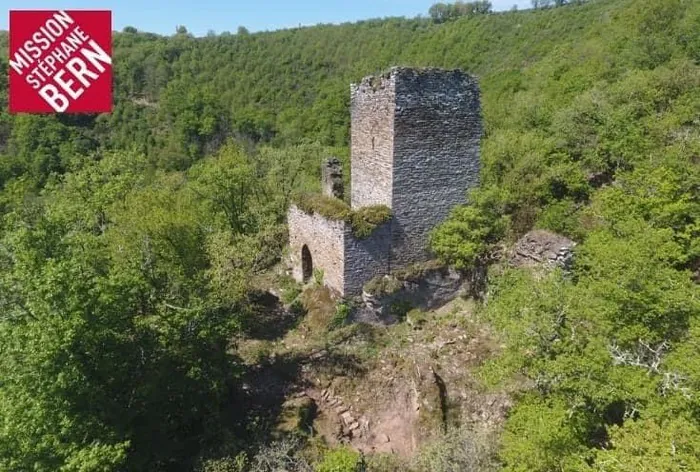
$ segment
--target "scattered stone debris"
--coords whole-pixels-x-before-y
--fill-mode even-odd
[[[306,432],[322,438],[330,445],[344,445],[365,454],[394,454],[402,459],[408,459],[442,432],[458,426],[497,429],[501,427],[510,405],[508,392],[484,392],[478,379],[472,375],[474,369],[500,348],[488,329],[471,318],[473,302],[459,298],[431,312],[409,311],[404,318],[408,321],[390,327],[384,326],[353,325],[315,337],[308,335],[304,324],[285,334],[283,340],[263,346],[251,345],[251,369],[245,380],[243,398],[262,416],[269,414],[274,426],[273,434],[282,436],[295,431]],[[332,314],[332,306],[326,306],[327,313]]]
[[[517,267],[531,267],[536,266],[559,267],[565,270],[569,270],[573,261],[573,250],[576,244],[575,242],[563,236],[544,230],[533,230],[524,235],[515,245],[509,258],[510,263]]]
[[[352,321],[378,324],[390,324],[398,322],[400,318],[412,309],[429,310],[439,308],[457,297],[466,293],[468,283],[464,275],[450,268],[437,264],[434,260],[421,264],[416,264],[409,269],[397,272],[391,275],[380,276],[372,280],[364,287],[361,299],[354,308],[351,317]],[[413,318],[411,322],[419,321]],[[401,314],[401,308],[405,309]]]
[[[341,397],[336,394],[330,389],[322,389],[320,396],[316,396],[316,401],[319,407],[319,410],[327,413],[332,412],[336,417],[340,427],[338,433],[338,439],[344,442],[348,442],[352,439],[362,437],[369,429],[370,421],[364,416],[353,413],[350,407],[347,406]],[[310,397],[317,395],[317,391],[310,390],[305,393]]]

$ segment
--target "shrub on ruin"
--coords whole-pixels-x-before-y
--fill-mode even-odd
[[[447,268],[445,264],[438,260],[430,260],[423,262],[415,263],[393,271],[392,274],[396,279],[402,282],[414,282],[422,279],[432,271],[444,270]]]
[[[432,249],[441,261],[461,270],[473,268],[478,262],[489,258],[490,254],[500,240],[505,236],[509,226],[509,218],[501,213],[495,208],[480,201],[476,201],[473,205],[459,206],[454,208],[448,219],[431,233],[430,242]]]
[[[309,214],[317,214],[329,219],[339,221],[344,221],[350,225],[355,236],[361,239],[370,236],[378,226],[390,220],[391,216],[391,211],[386,205],[374,205],[361,208],[357,210],[352,210],[348,204],[339,199],[320,194],[307,193],[299,195],[295,198],[294,202],[299,209]]]
[[[343,201],[339,199],[320,194],[308,193],[298,195],[295,199],[294,202],[299,209],[309,214],[318,214],[329,219],[339,221],[349,221],[352,211],[349,205]]]
[[[374,205],[361,208],[351,213],[350,223],[352,227],[354,235],[359,238],[365,238],[372,234],[377,227],[386,222],[391,218],[391,211],[386,205]]]

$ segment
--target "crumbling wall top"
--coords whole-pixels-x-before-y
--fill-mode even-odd
[[[342,200],[344,197],[344,189],[342,164],[338,158],[332,157],[325,161],[322,167],[322,186],[323,194],[327,196],[337,198]]]
[[[352,93],[371,93],[389,87],[394,86],[397,81],[402,81],[405,79],[426,78],[430,77],[436,79],[461,81],[466,80],[476,83],[477,79],[460,69],[446,69],[431,67],[420,67],[422,68],[400,66],[396,66],[381,74],[364,77],[359,83],[350,85]]]

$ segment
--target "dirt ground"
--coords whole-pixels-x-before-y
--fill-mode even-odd
[[[335,311],[335,301],[321,288],[314,288],[303,295],[306,312],[293,327],[274,339],[247,339],[240,343],[240,350],[247,362],[260,366],[248,381],[249,394],[259,408],[270,416],[275,428],[281,431],[304,429],[322,437],[328,445],[346,444],[363,453],[390,453],[409,458],[426,442],[451,428],[467,425],[482,429],[500,428],[511,403],[507,393],[489,391],[480,384],[476,369],[498,349],[487,329],[474,320],[471,301],[458,299],[433,312],[410,312],[405,322],[390,326],[354,325],[328,330]]]

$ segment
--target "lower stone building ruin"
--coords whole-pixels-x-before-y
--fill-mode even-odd
[[[431,258],[428,248],[430,231],[447,217],[453,207],[465,203],[468,189],[478,185],[480,166],[480,142],[482,131],[479,88],[475,78],[459,70],[397,68],[377,77],[368,77],[351,87],[351,186],[348,205],[343,203],[342,170],[338,161],[331,160],[323,165],[323,195],[316,205],[292,204],[288,212],[290,255],[293,276],[300,282],[308,281],[315,273],[322,274],[324,284],[343,296],[359,295],[368,280]],[[380,216],[385,210],[390,217],[367,224],[364,219]]]

